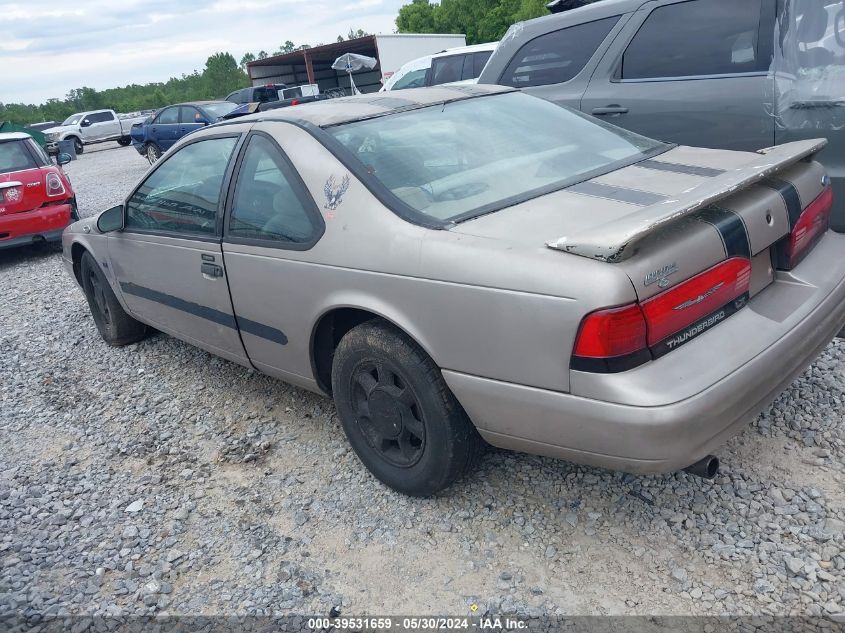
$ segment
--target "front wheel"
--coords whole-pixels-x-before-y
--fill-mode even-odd
[[[76,154],[79,155],[83,154],[84,150],[84,146],[82,142],[79,138],[73,138],[73,141]]]
[[[120,304],[97,263],[90,253],[84,252],[81,261],[81,271],[82,283],[86,298],[96,326],[102,338],[111,346],[123,346],[142,340],[146,334],[146,326],[128,315]]]
[[[472,467],[484,444],[472,423],[443,380],[440,370],[429,356],[408,336],[381,320],[374,320],[355,327],[343,337],[335,353],[332,371],[332,385],[335,403],[345,432],[353,449],[364,464],[378,479],[395,490],[411,496],[429,496],[449,486]]]
[[[129,136],[126,136],[119,138],[117,142],[120,146],[125,147],[131,144],[131,139]]]
[[[145,154],[150,164],[153,165],[161,156],[161,151],[158,146],[153,143],[148,143],[145,150]]]

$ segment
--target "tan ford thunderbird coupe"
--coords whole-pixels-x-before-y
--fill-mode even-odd
[[[813,158],[825,140],[796,142],[751,153],[672,146],[634,134],[518,91],[481,85],[406,90],[399,97],[366,95],[264,113],[212,126],[185,137],[150,170],[120,206],[71,225],[63,235],[64,260],[87,297],[96,325],[107,344],[122,345],[142,339],[148,326],[301,387],[332,395],[348,439],[363,463],[385,484],[410,495],[428,495],[446,487],[470,467],[484,440],[496,446],[637,473],[665,472],[685,468],[712,477],[719,462],[710,454],[766,407],[845,325],[845,236],[827,230],[832,198],[828,175]]]

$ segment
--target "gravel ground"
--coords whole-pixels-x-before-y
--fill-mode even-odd
[[[756,422],[720,452],[724,472],[713,482],[683,474],[641,477],[576,466],[566,462],[491,450],[476,474],[432,500],[410,500],[387,489],[370,477],[348,448],[330,400],[299,390],[159,334],[123,350],[108,348],[99,338],[82,295],[62,269],[59,254],[26,249],[0,253],[0,418],[0,614],[301,613],[327,614],[333,606],[345,613],[470,613],[543,614],[834,614],[845,612],[845,342],[835,342]],[[133,149],[113,147],[89,151],[69,166],[83,217],[119,201],[147,167]]]

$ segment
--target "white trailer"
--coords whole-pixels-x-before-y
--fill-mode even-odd
[[[350,94],[349,78],[345,73],[334,70],[330,67],[337,57],[345,53],[354,53],[376,58],[379,62],[374,69],[355,73],[353,77],[356,87],[362,92],[376,92],[391,75],[407,62],[422,56],[437,53],[450,48],[465,46],[466,39],[464,34],[385,34],[373,35],[292,52],[251,62],[246,66],[252,83],[256,86],[281,83],[291,87],[316,83],[322,93],[331,88],[343,87]]]

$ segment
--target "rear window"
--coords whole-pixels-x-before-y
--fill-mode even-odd
[[[326,129],[360,164],[359,173],[370,174],[411,212],[445,222],[456,221],[508,206],[573,184],[587,176],[606,172],[665,150],[666,145],[596,120],[572,110],[520,92],[464,100],[332,127]]]
[[[202,107],[211,114],[216,117],[221,117],[233,111],[239,105],[229,102],[222,103],[204,104]]]
[[[571,80],[581,71],[619,19],[615,16],[567,28],[542,35],[523,45],[513,58],[504,72],[499,83],[515,87],[528,87],[561,83]]]
[[[0,173],[6,173],[36,168],[37,165],[33,157],[27,149],[22,140],[0,142]]]
[[[278,91],[274,88],[262,87],[260,88],[255,88],[253,94],[253,100],[257,102],[261,102],[278,101]]]

